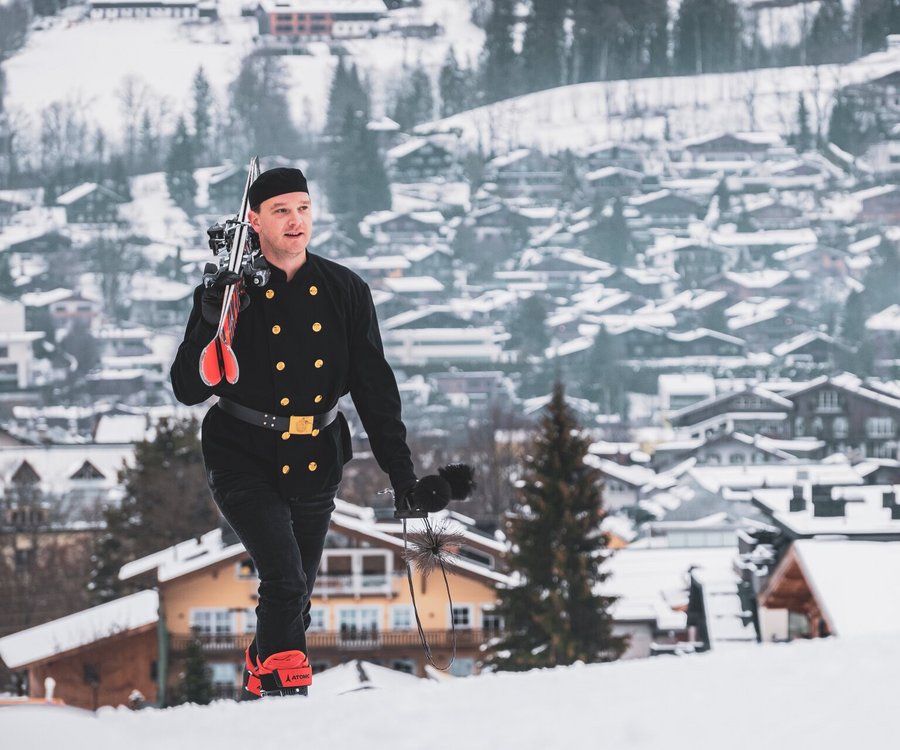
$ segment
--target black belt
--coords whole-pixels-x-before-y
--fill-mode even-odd
[[[325,413],[306,416],[279,416],[251,409],[224,398],[219,398],[218,407],[225,412],[245,422],[277,431],[294,435],[309,435],[331,424],[337,416],[339,409],[337,403],[332,409]]]

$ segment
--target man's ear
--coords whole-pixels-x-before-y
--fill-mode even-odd
[[[249,209],[247,214],[248,220],[250,224],[254,231],[259,232],[259,228],[260,222],[259,214],[252,209]]]

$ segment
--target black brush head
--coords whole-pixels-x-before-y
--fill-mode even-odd
[[[429,513],[437,512],[446,508],[452,496],[450,483],[438,475],[428,475],[419,480],[413,491],[413,506],[425,510]]]
[[[469,495],[477,486],[474,480],[474,469],[467,464],[458,463],[454,464],[449,464],[443,468],[439,469],[439,475],[450,485],[450,498],[454,500],[465,500]]]

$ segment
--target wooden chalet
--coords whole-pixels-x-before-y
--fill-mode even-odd
[[[103,185],[89,182],[72,189],[57,197],[56,204],[65,208],[67,223],[115,223],[118,219],[118,205],[126,201],[123,197]]]

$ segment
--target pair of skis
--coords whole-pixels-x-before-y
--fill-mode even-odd
[[[217,257],[219,271],[227,266],[228,271],[239,276],[235,282],[225,287],[221,311],[216,335],[201,353],[199,367],[202,380],[208,386],[214,386],[224,380],[233,385],[239,379],[239,365],[233,349],[234,334],[241,305],[241,296],[246,276],[250,276],[256,285],[264,285],[268,278],[265,263],[254,240],[255,236],[248,223],[249,203],[249,188],[259,175],[259,157],[252,157],[250,163],[240,209],[235,217],[226,221],[224,225],[217,224],[209,230],[210,244]],[[213,283],[208,275],[206,283]]]

